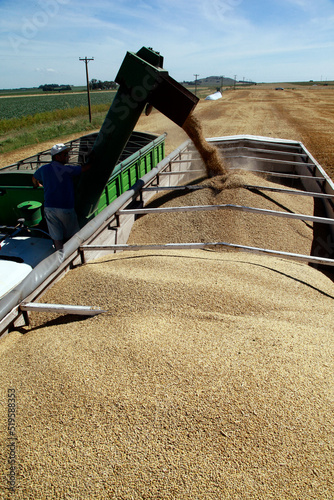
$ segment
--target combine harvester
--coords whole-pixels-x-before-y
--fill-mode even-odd
[[[40,165],[49,162],[48,153],[44,152],[1,170],[0,177],[1,248],[0,253],[0,334],[4,334],[11,328],[28,321],[28,310],[44,310],[46,305],[35,303],[44,292],[69,269],[111,252],[155,248],[199,248],[218,246],[298,260],[322,266],[333,266],[334,216],[334,184],[321,167],[300,142],[252,136],[240,136],[211,138],[206,140],[217,147],[232,169],[245,169],[266,174],[287,186],[272,188],[259,185],[247,187],[265,192],[269,189],[289,193],[293,196],[309,196],[321,204],[321,214],[302,214],[237,205],[219,205],[159,208],[144,208],[151,197],[164,190],[178,189],[190,190],[197,186],[184,186],[205,173],[204,167],[192,142],[188,140],[164,158],[164,135],[159,137],[146,133],[132,132],[146,106],[154,106],[181,127],[198,102],[198,98],[172,79],[162,67],[163,58],[151,49],[142,48],[138,53],[127,53],[116,79],[120,87],[99,133],[83,137],[70,143],[72,150],[72,162],[83,163],[89,155],[93,157],[93,167],[82,175],[76,189],[76,206],[82,229],[64,245],[64,250],[56,253],[47,234],[42,212],[43,189],[32,189],[31,176]],[[220,210],[225,209],[265,214],[270,217],[284,217],[308,221],[323,228],[321,238],[314,236],[313,256],[276,251],[271,249],[249,247],[235,243],[219,242],[167,244],[163,245],[126,245],[135,218],[145,213],[173,211]],[[97,314],[95,309],[63,306],[55,310],[77,314]],[[288,189],[293,181],[294,189]]]

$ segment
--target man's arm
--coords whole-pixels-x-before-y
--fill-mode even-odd
[[[92,163],[87,163],[81,166],[81,171],[84,172],[88,171],[92,166]]]
[[[42,183],[33,176],[32,177],[32,181],[34,188],[39,188],[37,187],[42,186]]]
[[[94,160],[95,158],[95,154],[94,152],[90,152],[86,161],[86,163],[85,163],[81,166],[82,172],[85,172],[89,170],[93,165]]]

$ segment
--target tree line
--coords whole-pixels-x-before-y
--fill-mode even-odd
[[[117,89],[118,85],[115,81],[103,81],[95,79],[91,79],[89,83],[90,90],[99,90],[97,89],[106,90],[112,90]],[[73,86],[66,84],[67,85],[51,84],[44,84],[39,86],[39,88],[46,92],[50,92],[59,91],[57,92],[66,91],[71,91]]]
[[[91,79],[89,83],[90,89],[93,90],[99,89],[104,90],[113,90],[117,88],[118,86],[118,84],[116,82],[112,81],[103,81],[95,79]]]
[[[60,92],[61,91],[67,91],[72,90],[72,87],[69,85],[48,84],[47,84],[43,84],[45,85],[41,85],[38,87],[44,91],[56,91]]]

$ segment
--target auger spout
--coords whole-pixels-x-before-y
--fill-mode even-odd
[[[168,75],[167,71],[162,68],[164,58],[158,53],[149,48],[143,47],[136,53],[128,52],[125,57],[117,75],[115,81],[119,84],[119,88],[109,110],[93,147],[91,155],[92,168],[83,174],[77,187],[76,202],[76,209],[81,221],[87,220],[97,207],[99,199],[136,124],[146,105],[151,105],[161,112],[181,127],[198,102],[198,98]]]

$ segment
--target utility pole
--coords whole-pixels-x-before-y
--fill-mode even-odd
[[[236,88],[236,81],[237,75],[234,75],[234,91]]]
[[[85,62],[86,70],[86,74],[87,90],[88,102],[89,118],[90,123],[91,121],[91,112],[90,93],[89,85],[88,68],[88,62],[94,60],[94,58],[93,57],[89,59],[90,58],[84,57],[86,58],[79,58],[80,61],[84,61]]]
[[[224,74],[221,78],[221,90],[223,93],[224,81]]]
[[[194,74],[195,78],[195,94],[197,97],[197,77],[200,75],[198,74]]]

